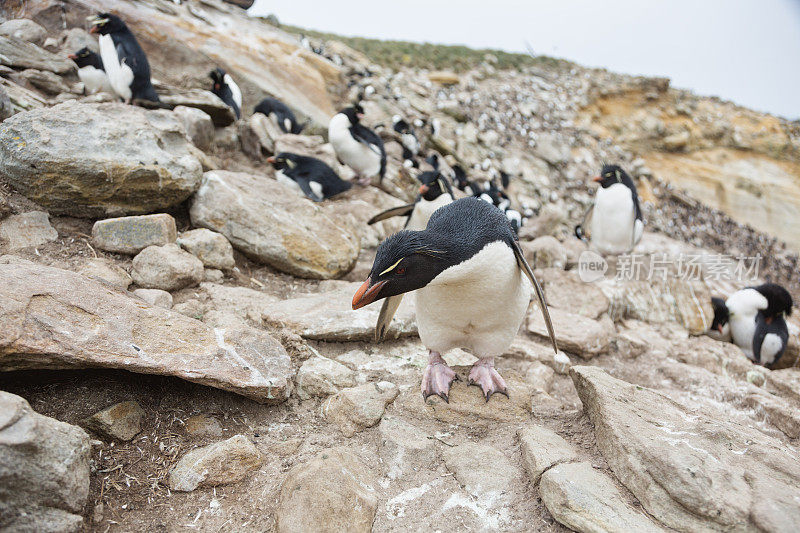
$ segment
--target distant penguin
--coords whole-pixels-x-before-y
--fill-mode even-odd
[[[371,225],[386,219],[397,216],[407,216],[405,229],[416,230],[424,229],[430,217],[437,209],[454,201],[452,188],[448,180],[437,170],[422,172],[417,178],[420,183],[419,193],[414,203],[390,209],[380,213],[371,218],[367,223]]]
[[[726,300],[725,305],[728,308],[731,340],[740,347],[748,358],[761,365],[770,366],[779,360],[785,350],[788,340],[788,330],[784,317],[791,314],[793,302],[787,290],[779,285],[772,283],[766,283],[755,287],[748,287],[736,292]]]
[[[724,299],[717,297],[712,297],[711,301],[714,315],[710,330],[718,340],[726,342],[731,342],[730,323],[730,313],[727,307]]]
[[[269,117],[273,118],[281,130],[285,133],[300,134],[307,124],[300,125],[291,109],[282,102],[274,98],[268,97],[262,100],[254,109],[254,113],[261,113]]]
[[[102,13],[91,18],[92,26],[90,33],[98,33],[100,49],[103,66],[108,76],[110,83],[114,90],[127,104],[137,100],[146,100],[159,103],[159,98],[152,84],[150,67],[147,57],[134,36],[123,21],[118,16],[107,13]]]
[[[334,170],[322,161],[316,158],[285,152],[281,152],[275,156],[269,157],[266,162],[271,163],[276,170],[276,177],[278,181],[296,188],[312,201],[319,202],[351,189],[352,185],[339,177]]]
[[[419,141],[415,133],[409,124],[397,114],[393,118],[393,130],[401,136],[401,144],[403,148],[403,155],[404,161],[413,161],[415,157],[419,154],[421,146]]]
[[[361,185],[368,185],[372,177],[377,175],[382,181],[386,170],[386,153],[382,139],[375,132],[359,123],[364,112],[360,104],[343,109],[330,120],[328,138],[336,153],[339,160],[354,170]]]
[[[632,180],[624,170],[616,165],[604,165],[599,176],[593,180],[600,183],[593,206],[587,212],[582,223],[575,228],[575,235],[582,240],[588,239],[593,247],[602,254],[620,254],[630,252],[642,237],[644,226],[636,188]]]
[[[218,67],[210,72],[210,77],[213,81],[212,92],[218,96],[225,104],[232,108],[237,119],[241,118],[242,97],[241,90],[231,77],[226,71]]]
[[[95,94],[99,92],[105,92],[115,94],[107,75],[104,69],[101,57],[87,47],[85,47],[75,53],[67,56],[74,61],[79,68],[78,73],[79,79],[83,82],[86,94]]]

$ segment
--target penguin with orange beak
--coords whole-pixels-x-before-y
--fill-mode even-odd
[[[463,348],[479,358],[468,374],[469,383],[480,387],[487,401],[495,393],[508,394],[506,383],[494,367],[494,358],[502,354],[511,344],[526,314],[533,287],[537,295],[554,348],[558,350],[543,292],[526,260],[506,218],[501,211],[479,199],[472,197],[457,200],[436,210],[424,230],[404,230],[386,239],[379,247],[369,276],[354,296],[351,307],[358,309],[378,300],[413,292],[416,300],[416,319],[421,341],[429,351],[429,361],[422,378],[421,389],[424,399],[434,394],[449,402],[450,386],[457,377],[441,356],[453,348]],[[376,329],[376,338],[382,339],[392,319],[380,317]]]

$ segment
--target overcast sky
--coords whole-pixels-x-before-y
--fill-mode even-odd
[[[524,51],[526,41],[538,53],[571,59],[583,65],[603,67],[623,73],[669,76],[676,87],[689,88],[702,95],[715,95],[757,109],[793,119],[800,118],[800,0],[461,0],[455,1],[433,0],[344,0],[304,2],[297,0],[257,0],[249,12],[262,15],[273,13],[284,23],[347,35],[451,44],[464,44],[477,48],[498,48],[511,51]]]

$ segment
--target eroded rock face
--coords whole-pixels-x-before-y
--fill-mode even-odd
[[[75,64],[69,59],[55,55],[27,41],[14,37],[0,35],[0,64],[18,69],[29,68],[53,72],[57,74],[65,74],[76,68]]]
[[[40,245],[58,239],[58,232],[50,225],[48,213],[40,211],[32,211],[9,216],[0,222],[0,250],[12,251],[17,249]]]
[[[308,462],[295,466],[288,474],[282,486],[277,514],[277,531],[281,533],[303,533],[309,531],[336,533],[342,531],[370,533],[378,504],[378,495],[375,488],[375,480],[365,465],[353,454],[343,449],[328,449],[321,452]]]
[[[594,425],[598,446],[615,475],[637,498],[651,515],[668,526],[680,531],[792,531],[800,521],[800,461],[788,451],[781,442],[753,428],[727,421],[725,416],[706,407],[701,411],[690,411],[666,395],[613,378],[600,368],[573,367],[571,374],[586,412]]]
[[[210,171],[204,175],[202,185],[195,197],[190,211],[193,224],[222,233],[234,247],[253,258],[295,276],[318,279],[340,278],[354,266],[360,250],[359,238],[351,228],[343,226],[323,208],[295,195],[283,185],[266,177],[227,171]]]
[[[152,111],[121,104],[93,104],[70,101],[56,106],[19,113],[4,121],[0,130],[0,165],[8,182],[22,194],[48,209],[53,214],[87,217],[115,216],[153,212],[178,204],[190,196],[200,184],[202,168],[197,156],[199,152],[188,140],[183,126],[175,115],[166,111]]]
[[[280,344],[265,332],[246,327],[225,329],[211,328],[200,322],[170,311],[149,306],[135,298],[112,290],[95,281],[69,271],[34,264],[5,255],[0,261],[0,371],[27,369],[87,368],[94,367],[119,368],[138,373],[168,375],[238,393],[263,403],[277,403],[285,400],[291,391],[293,372],[288,354]]]
[[[351,437],[358,432],[375,425],[380,421],[386,407],[390,403],[398,396],[398,387],[390,382],[383,381],[376,383],[369,383],[356,387],[345,389],[326,401],[322,409],[324,417],[331,422],[337,424],[343,435]]]
[[[89,462],[91,450],[88,435],[80,428],[36,413],[23,398],[0,390],[0,529],[7,531],[78,531],[82,529],[83,520],[80,514],[89,494]]]
[[[669,531],[651,520],[643,513],[627,503],[625,497],[610,477],[595,468],[587,462],[556,465],[543,474],[539,487],[539,494],[548,510],[558,522],[575,531],[586,532],[640,532],[655,533]]]
[[[595,320],[557,308],[550,308],[550,315],[559,349],[578,355],[584,359],[588,359],[609,350],[614,333],[614,325],[607,316],[599,320]],[[534,307],[529,316],[528,331],[547,341],[549,338],[542,314],[538,307]]]

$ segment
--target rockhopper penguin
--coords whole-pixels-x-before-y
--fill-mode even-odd
[[[210,77],[213,81],[212,92],[218,96],[224,103],[233,109],[237,120],[241,117],[242,97],[241,90],[231,77],[226,71],[218,67],[210,72]]]
[[[329,141],[333,147],[339,160],[354,170],[361,184],[366,185],[370,183],[371,178],[377,175],[382,181],[386,170],[386,154],[383,141],[375,132],[359,123],[364,112],[360,104],[344,109],[332,117],[329,124]]]
[[[285,133],[300,134],[307,124],[300,125],[297,120],[295,115],[289,107],[281,101],[270,97],[266,97],[254,109],[254,113],[261,113],[273,119],[281,130]]]
[[[78,73],[79,78],[84,84],[85,93],[90,95],[100,92],[115,94],[104,68],[101,57],[87,47],[85,47],[75,53],[67,56],[74,61],[79,68]]]
[[[604,165],[599,176],[593,179],[600,184],[593,206],[586,213],[582,223],[575,228],[575,235],[582,240],[589,239],[593,248],[602,254],[621,254],[630,252],[642,237],[644,225],[636,188],[632,180],[622,168],[616,165]]]
[[[147,57],[134,36],[123,21],[118,16],[107,13],[102,13],[90,18],[92,25],[90,33],[99,33],[100,53],[103,65],[113,89],[126,103],[130,103],[134,100],[146,100],[159,103],[159,98],[151,82],[151,74],[150,67]]]
[[[312,201],[319,202],[346,191],[352,187],[351,183],[342,180],[333,169],[319,159],[286,152],[281,152],[275,156],[269,157],[266,162],[271,163],[276,170],[276,180],[296,188]]]
[[[512,232],[507,220],[501,211],[476,198],[471,197],[458,200],[438,209],[431,217],[424,231],[404,230],[386,239],[379,247],[369,276],[354,296],[351,307],[358,309],[377,300],[414,291],[416,299],[416,318],[421,341],[430,352],[428,365],[424,372],[421,387],[423,398],[436,394],[448,402],[450,386],[457,376],[445,363],[442,354],[454,348],[464,348],[479,358],[469,373],[469,382],[480,387],[487,401],[494,392],[508,394],[505,382],[494,367],[494,357],[502,354],[511,344],[526,314],[532,285],[536,292],[554,348],[558,351],[543,293]],[[384,332],[389,324],[378,322],[378,332]]]
[[[728,323],[731,340],[740,347],[748,358],[761,365],[770,366],[779,360],[785,351],[789,336],[787,327],[784,317],[791,314],[793,303],[791,296],[782,286],[772,283],[766,283],[758,286],[745,288],[731,295],[724,303],[728,313]],[[715,322],[718,315],[715,309]]]

